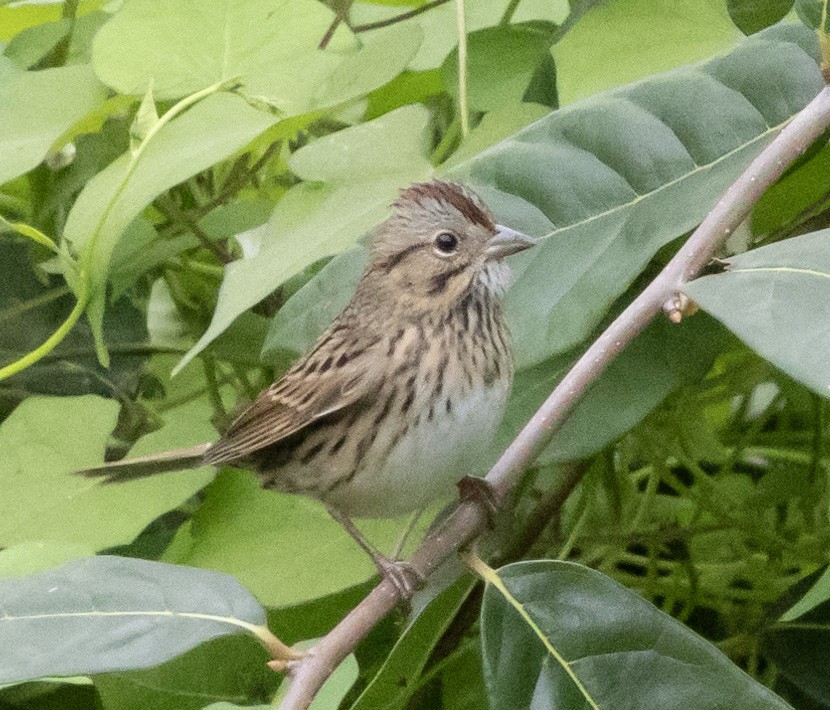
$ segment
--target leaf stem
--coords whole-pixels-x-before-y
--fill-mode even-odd
[[[464,0],[455,0],[458,41],[458,87],[461,134],[462,138],[466,138],[470,132],[469,121],[468,92],[467,81],[467,42]]]
[[[510,24],[515,13],[521,1],[522,0],[510,0],[510,2],[506,8],[499,22],[499,26],[506,26]]]
[[[582,683],[570,664],[558,651],[547,636],[539,627],[523,605],[510,593],[497,571],[488,566],[484,561],[472,552],[467,552],[461,556],[466,564],[487,583],[493,586],[517,612],[540,640],[546,649],[571,679],[587,702],[593,710],[600,710],[599,706]]]

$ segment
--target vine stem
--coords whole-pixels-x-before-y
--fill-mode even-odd
[[[498,494],[505,495],[517,485],[523,472],[547,445],[581,396],[628,344],[664,309],[676,321],[683,311],[678,305],[682,288],[711,258],[715,250],[741,223],[762,194],[830,125],[830,88],[824,88],[806,107],[791,120],[733,184],[684,245],[657,276],[584,353],[502,455],[486,477]],[[393,583],[383,580],[334,629],[314,646],[306,657],[289,665],[290,685],[280,706],[280,710],[306,710],[325,680],[377,623],[393,610],[400,600]],[[411,564],[421,574],[428,575],[446,559],[486,530],[488,515],[486,507],[478,501],[468,500],[460,503],[441,528],[427,537],[412,557]]]

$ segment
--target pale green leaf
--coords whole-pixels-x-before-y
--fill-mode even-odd
[[[395,198],[400,187],[429,177],[432,168],[424,156],[428,113],[423,106],[407,106],[367,123],[340,131],[315,141],[292,156],[289,163],[292,170],[307,181],[289,190],[277,206],[270,220],[267,239],[256,257],[234,262],[227,267],[211,324],[203,336],[177,367],[181,368],[228,327],[236,317],[261,300],[286,280],[320,258],[342,251],[353,245],[358,238],[385,216],[387,207]]]
[[[95,552],[91,548],[75,543],[70,543],[62,541],[33,541],[20,543],[0,551],[0,579],[11,577],[22,577],[52,568],[71,560],[92,556]]]
[[[336,54],[354,46],[348,30],[341,29],[334,37],[329,51],[321,52],[316,47],[334,17],[332,11],[312,0],[219,0],[212,2],[197,0],[131,0],[97,33],[93,49],[93,64],[102,81],[124,94],[143,94],[152,78],[158,100],[183,97],[218,82],[239,77],[250,93],[263,95],[276,102],[282,112],[292,115],[305,112],[320,82],[342,59]]]
[[[32,72],[4,73],[0,86],[0,185],[34,168],[43,160],[52,144],[77,121],[102,103],[105,97],[104,87],[98,82],[90,68],[82,65]]]
[[[281,607],[324,596],[365,581],[374,574],[375,569],[369,557],[328,514],[320,503],[307,497],[262,490],[253,475],[241,471],[225,470],[206,490],[205,500],[193,517],[192,525],[181,530],[173,549],[175,556],[166,558],[179,564],[202,567],[233,574],[267,606]],[[407,521],[379,519],[360,522],[361,530],[383,551],[390,552]]]
[[[695,302],[718,319],[763,357],[822,396],[830,397],[830,293],[830,230],[823,230],[762,247],[731,258],[726,273],[701,278],[687,284],[684,290]]]
[[[210,468],[152,477],[117,486],[103,486],[97,481],[71,475],[72,471],[101,464],[106,441],[115,424],[118,408],[117,402],[91,396],[56,398],[36,397],[25,400],[0,427],[0,486],[4,492],[0,502],[0,545],[8,546],[28,541],[55,540],[100,549],[132,541],[144,527],[157,517],[190,497],[214,475]],[[210,422],[211,407],[203,400],[196,400],[170,411],[167,425],[141,439],[131,452],[135,455],[201,443],[216,437]]]
[[[91,271],[92,295],[90,321],[96,330],[100,328],[98,314],[102,312],[110,259],[119,238],[133,220],[155,197],[178,183],[235,153],[276,122],[275,118],[251,108],[242,98],[229,94],[215,94],[207,98],[162,128],[147,145],[133,173],[129,175],[132,156],[128,151],[87,183],[68,215],[64,236],[80,254],[92,249]]]
[[[609,0],[588,11],[553,48],[557,72],[557,85],[560,104],[565,105],[609,88],[627,84],[655,73],[703,60],[730,50],[742,36],[729,17],[724,0]]]

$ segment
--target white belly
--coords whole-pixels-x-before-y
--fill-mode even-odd
[[[421,508],[441,497],[455,494],[455,484],[466,475],[483,475],[482,467],[486,462],[485,455],[503,415],[510,384],[508,380],[500,380],[489,387],[470,394],[454,403],[449,414],[443,408],[430,422],[423,416],[419,425],[411,428],[381,461],[370,454],[358,474],[350,483],[332,490],[326,501],[348,515],[358,517],[395,517]],[[382,442],[385,436],[392,436],[392,431],[379,434],[378,439]]]

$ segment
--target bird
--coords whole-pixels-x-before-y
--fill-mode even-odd
[[[172,470],[223,464],[252,468],[263,488],[318,498],[372,558],[382,574],[406,591],[413,583],[403,563],[388,559],[369,544],[352,522],[352,517],[394,517],[418,510],[450,493],[467,472],[471,460],[488,446],[502,418],[513,380],[514,360],[501,302],[511,274],[505,258],[535,245],[535,239],[497,223],[490,210],[474,190],[454,182],[435,179],[402,189],[387,218],[371,232],[368,263],[349,303],[307,353],[245,409],[217,441],[190,448],[113,462],[76,473],[117,483]]]

